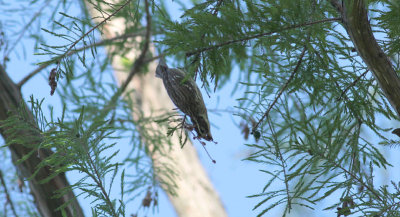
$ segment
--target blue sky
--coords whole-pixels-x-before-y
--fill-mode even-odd
[[[261,173],[257,171],[257,165],[242,161],[248,152],[243,144],[245,143],[239,129],[234,124],[235,119],[230,113],[222,112],[218,114],[212,111],[216,109],[221,110],[232,110],[233,106],[236,105],[236,99],[241,95],[231,95],[233,85],[228,83],[225,87],[215,93],[210,93],[210,99],[204,92],[203,95],[207,106],[210,111],[209,116],[212,126],[212,132],[214,139],[219,143],[215,145],[211,143],[208,145],[208,150],[217,163],[213,164],[208,157],[199,143],[195,141],[195,145],[198,150],[199,156],[213,183],[220,195],[229,215],[233,217],[251,216],[255,216],[255,212],[250,211],[257,202],[245,197],[249,195],[260,192],[267,178]],[[33,52],[34,44],[34,40],[23,38],[22,41],[24,47],[18,45],[10,57],[10,61],[7,65],[7,71],[15,82],[19,81],[26,75],[38,67],[36,63],[47,59],[41,56],[35,56]],[[38,99],[44,99],[44,108],[51,104],[55,109],[55,114],[60,114],[60,100],[57,94],[50,96],[47,75],[51,67],[49,67],[34,77],[25,84],[22,89],[24,99],[28,100],[31,94]],[[176,213],[164,193],[160,194],[159,211],[153,214],[151,210],[147,216],[175,217]],[[173,16],[178,19],[181,13],[177,4],[170,0],[168,3]],[[91,216],[90,211],[90,200],[80,197],[87,216]],[[70,173],[68,177],[71,183],[81,175],[76,173]],[[20,16],[16,12],[14,20],[23,23],[22,19],[26,20],[29,18]],[[53,39],[49,37],[46,42],[51,45]],[[134,213],[136,209],[128,210],[128,213]],[[51,22],[46,19],[41,22]],[[75,7],[70,10],[77,10]],[[124,154],[124,149],[120,151]],[[237,80],[235,76],[233,80]]]
[[[245,197],[252,194],[260,193],[269,177],[257,170],[262,169],[268,169],[268,165],[259,165],[254,163],[246,162],[242,160],[249,152],[248,148],[243,144],[254,142],[251,137],[249,141],[244,140],[240,130],[235,124],[239,124],[239,120],[229,113],[223,112],[217,114],[212,110],[232,110],[237,103],[235,100],[241,96],[240,91],[236,91],[232,96],[233,83],[229,82],[223,88],[215,93],[211,93],[209,98],[204,92],[203,94],[209,113],[209,118],[212,124],[212,132],[214,139],[219,143],[215,145],[211,143],[207,146],[210,153],[217,162],[216,165],[212,163],[199,143],[195,141],[195,146],[198,150],[199,156],[215,187],[219,193],[225,207],[230,217],[243,217],[256,216],[259,210],[251,211],[254,206],[261,199],[251,199]],[[23,39],[25,50],[24,52],[21,46],[16,47],[17,53],[12,54],[8,63],[7,70],[10,74],[13,80],[17,82],[27,74],[38,67],[34,64],[45,59],[33,54],[33,40],[29,39]],[[22,89],[24,98],[28,100],[30,95],[34,95],[38,99],[45,99],[45,106],[50,105],[56,106],[60,105],[60,100],[57,95],[53,96],[49,96],[49,88],[46,73],[51,69],[47,69],[40,74],[31,79]],[[175,213],[165,194],[160,194],[159,211],[153,214],[150,210],[148,216],[176,217]],[[174,1],[168,1],[168,4],[174,18],[177,20],[182,12]],[[90,201],[81,197],[80,199],[88,216],[90,216]],[[382,171],[382,177],[389,175],[398,174],[394,168],[387,171]],[[269,216],[276,216],[282,214],[280,209],[276,209],[271,212]],[[233,71],[232,81],[236,81],[239,71]],[[396,165],[400,165],[399,158],[389,159]],[[78,175],[73,173],[68,176],[71,181],[75,180]],[[301,214],[311,214],[310,211],[299,209]],[[321,214],[317,216],[332,216],[332,210],[329,213]],[[24,19],[16,15],[15,20]],[[133,213],[136,209],[130,209],[128,213]],[[393,152],[391,156],[396,156],[397,152]],[[291,212],[292,216],[296,216],[295,212]],[[400,180],[397,175],[396,180]],[[379,182],[385,182],[385,179]],[[317,207],[317,210],[323,208]]]

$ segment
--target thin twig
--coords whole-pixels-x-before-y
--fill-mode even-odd
[[[349,175],[354,179],[359,182],[359,183],[370,191],[379,201],[383,202],[383,200],[377,192],[372,188],[364,182],[363,183],[362,178],[357,177],[357,176],[349,171],[345,168],[338,164],[334,161],[332,163],[338,168],[339,168]]]
[[[104,198],[103,199],[111,210],[114,217],[117,217],[118,215],[116,211],[112,201],[108,194],[102,181],[103,179],[103,177],[98,170],[96,165],[98,165],[93,160],[91,155],[90,154],[88,149],[86,149],[86,153],[88,157],[89,163],[88,167],[92,169],[94,173],[95,174],[91,174],[87,173],[101,190],[102,194]]]
[[[215,5],[214,10],[211,14],[215,16],[217,16],[219,10],[220,10],[223,0],[218,0],[217,4]],[[192,64],[198,61],[200,62],[201,53],[197,53],[192,62]],[[195,81],[197,76],[197,75],[200,65],[199,65],[194,69],[195,73]],[[204,39],[206,35],[207,34],[203,33],[200,40],[202,41],[200,42],[204,42]],[[210,96],[208,92],[207,88],[205,88],[205,91],[208,96],[209,98]],[[203,81],[203,85],[204,87],[205,83],[201,77],[199,78]]]
[[[148,63],[157,59],[159,59],[165,57],[165,54],[163,53],[161,54],[160,54],[157,56],[152,57],[148,58],[147,58],[142,62],[147,63]]]
[[[345,94],[350,88],[355,86],[358,81],[361,80],[362,77],[366,75],[367,72],[369,72],[369,69],[367,69],[367,70],[355,79],[351,84],[346,87],[344,91],[343,91],[338,99],[339,102]]]
[[[261,122],[268,116],[270,111],[276,103],[282,94],[288,86],[289,83],[293,80],[294,76],[298,71],[302,62],[304,56],[307,49],[305,45],[301,54],[295,68],[291,74],[289,78],[279,92],[272,103],[270,105],[262,117],[253,128],[252,133],[254,133],[257,129]]]
[[[341,20],[341,18],[327,18],[329,19],[325,19],[317,21],[306,23],[294,25],[275,31],[268,32],[266,33],[262,33],[251,36],[246,37],[244,38],[227,41],[219,44],[214,45],[186,53],[186,56],[189,57],[196,54],[202,53],[202,52],[218,48],[235,43],[241,42],[248,41],[252,39],[258,38],[270,35],[284,31],[297,28],[302,27],[308,26],[321,23]]]
[[[272,120],[268,119],[268,124],[270,128],[273,135],[273,139],[275,140],[277,148],[276,149],[277,153],[278,151],[279,158],[282,163],[283,164],[281,164],[284,177],[284,180],[286,192],[288,200],[288,203],[287,208],[289,209],[289,213],[291,209],[291,198],[290,193],[288,176],[286,170],[287,170],[286,166],[286,162],[282,154],[278,145],[278,141],[275,130],[274,129],[271,123],[271,121]]]
[[[145,42],[141,53],[137,59],[134,63],[132,68],[127,78],[124,82],[120,87],[118,92],[120,92],[120,93],[124,92],[130,82],[135,74],[138,72],[145,62],[145,57],[149,48],[150,41],[151,27],[151,16],[150,16],[148,0],[145,0],[146,19],[147,25],[146,27]]]
[[[25,34],[26,31],[29,30],[29,26],[33,25],[32,24],[36,19],[36,18],[40,16],[46,6],[48,6],[51,1],[49,0],[48,1],[44,3],[42,7],[35,13],[31,19],[22,29],[18,37],[11,47],[7,51],[5,55],[5,57],[8,57],[13,49],[14,49],[19,42]]]
[[[149,49],[150,40],[151,26],[151,16],[150,16],[148,0],[145,0],[146,21],[147,23],[145,37],[144,41],[144,45],[140,54],[133,64],[133,66],[127,78],[121,85],[111,98],[107,105],[106,104],[100,112],[100,116],[105,116],[112,107],[115,107],[116,102],[120,96],[124,93],[128,85],[131,81],[132,80],[134,75],[140,70],[147,61],[145,57]],[[149,59],[153,61],[154,58]],[[159,57],[160,57],[164,55],[159,55]]]
[[[94,47],[100,46],[107,45],[112,42],[119,40],[124,40],[126,39],[144,35],[146,33],[144,32],[139,32],[137,33],[131,33],[118,36],[117,36],[113,38],[107,39],[85,46],[82,47],[69,52],[65,57],[68,57],[73,55],[84,50]],[[19,82],[16,85],[20,88],[30,79],[44,69],[51,65],[53,63],[46,63],[42,64],[36,69],[30,73]]]
[[[50,63],[46,63],[41,65],[36,69],[23,78],[20,82],[17,83],[17,86],[20,90],[22,86],[23,85],[34,76],[41,71],[46,68],[50,65],[52,64]]]
[[[323,64],[324,69],[326,69],[326,70],[333,81],[333,82],[338,90],[341,90],[340,86],[336,79],[334,79],[334,77],[331,72],[332,71],[328,69],[327,65],[329,65],[327,62],[324,66]],[[353,114],[356,118],[358,122],[362,122],[360,116],[356,113],[353,112]],[[315,51],[316,56],[322,61],[324,62],[324,60],[317,51],[316,53]],[[348,102],[349,100],[347,96],[345,95],[343,95],[344,100]]]
[[[119,92],[121,93],[124,92],[127,86],[132,79],[135,73],[140,70],[141,65],[154,60],[164,56],[164,54],[161,54],[158,56],[147,59],[145,57],[149,47],[150,34],[151,28],[151,19],[148,8],[147,6],[146,11],[146,19],[147,23],[145,35],[145,44],[143,48],[142,52],[138,58],[133,65],[132,69],[125,82],[122,84]],[[139,36],[142,33],[133,33],[135,34],[117,36],[117,37],[99,42],[88,46],[83,47],[67,53],[60,58],[70,56],[76,53],[94,46],[100,46],[116,40]],[[38,68],[29,74],[17,84],[19,88],[31,78],[39,72],[50,65],[50,63],[42,65]],[[116,14],[116,11],[108,17],[96,26],[97,27],[102,23],[103,23],[112,16]],[[130,0],[122,6],[116,10],[120,10],[127,5]],[[92,29],[84,35],[87,35]],[[148,7],[147,0],[145,2]]]
[[[217,14],[219,10],[221,5],[224,0],[218,0],[217,4],[216,5],[212,14],[215,15]]]
[[[121,10],[131,2],[133,0],[127,0],[122,6],[117,9],[110,15],[103,20],[91,29],[83,35],[70,46],[65,53],[65,54],[60,57],[60,59],[66,56],[72,49],[78,43],[84,38],[97,28],[102,25],[109,20],[114,16]]]
[[[341,13],[343,10],[343,2],[336,0],[330,0],[331,5],[337,9],[335,10],[337,10]]]
[[[78,43],[84,38],[96,29],[101,25],[108,21],[110,19],[132,1],[133,0],[129,0],[126,2],[119,8],[110,15],[103,20],[83,35],[70,46],[65,53],[57,58],[57,59],[61,59],[72,55],[73,54],[74,54],[78,51],[71,51],[77,44]],[[36,70],[35,70],[29,74],[21,81],[17,84],[17,85],[20,89],[22,85],[28,80],[40,71],[42,70],[49,65],[44,64],[41,66]],[[60,60],[59,63],[57,64],[60,64]]]
[[[8,189],[6,185],[6,183],[4,179],[2,171],[0,171],[0,179],[2,186],[3,184],[4,191],[6,195],[6,203],[9,203],[10,204],[11,210],[12,210],[15,217],[19,217],[18,216],[15,209],[13,202],[11,199],[10,195],[8,191]]]

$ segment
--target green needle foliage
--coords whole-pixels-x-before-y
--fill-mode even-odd
[[[398,140],[388,134],[392,129],[379,124],[380,120],[399,120],[368,68],[358,55],[346,31],[340,24],[341,16],[328,1],[299,0],[267,1],[246,0],[236,1],[202,1],[185,11],[180,22],[165,20],[165,39],[158,42],[167,46],[166,52],[184,56],[192,74],[199,73],[206,85],[211,85],[206,81],[213,81],[214,87],[220,87],[232,73],[232,67],[236,65],[241,82],[236,84],[237,91],[245,90],[242,97],[238,99],[237,113],[246,123],[258,143],[247,144],[254,152],[246,159],[266,166],[261,171],[270,177],[261,192],[250,196],[259,200],[254,209],[259,211],[258,217],[279,206],[284,208],[284,216],[297,206],[315,209],[318,201],[326,201],[326,208],[334,211],[339,216],[351,215],[372,216],[399,216],[398,207],[399,200],[398,181],[394,180],[391,187],[379,185],[374,181],[377,171],[387,169],[390,165],[382,151],[382,144],[390,144],[397,147]],[[392,1],[371,1],[368,7],[371,11],[370,20],[373,30],[384,33],[386,37],[378,37],[379,43],[389,57],[396,57],[400,50],[398,45],[400,17],[399,4]],[[394,70],[399,71],[398,61],[392,58]]]
[[[19,143],[33,150],[17,163],[22,162],[39,150],[47,150],[48,154],[37,169],[51,167],[54,174],[41,182],[46,183],[54,176],[73,171],[84,175],[76,182],[56,194],[60,197],[70,189],[79,190],[81,196],[92,199],[92,216],[128,216],[125,210],[127,202],[143,197],[140,207],[156,207],[160,186],[174,193],[174,169],[169,165],[153,165],[150,155],[158,152],[165,155],[169,143],[168,136],[178,132],[183,146],[188,136],[182,128],[182,122],[169,111],[157,116],[145,117],[139,105],[135,105],[116,84],[109,69],[109,64],[115,56],[123,58],[133,49],[146,50],[149,42],[154,43],[158,53],[175,59],[191,76],[200,78],[205,89],[215,91],[238,76],[234,91],[239,94],[234,115],[242,118],[244,131],[253,136],[253,141],[245,144],[252,152],[246,159],[262,166],[260,173],[269,177],[260,191],[248,196],[257,200],[253,207],[258,216],[267,216],[272,209],[281,209],[283,217],[300,207],[313,210],[321,207],[338,216],[400,216],[400,180],[390,180],[390,186],[375,181],[379,171],[387,170],[392,166],[385,151],[391,148],[399,149],[399,139],[389,133],[394,129],[384,125],[390,121],[397,124],[399,119],[373,75],[373,71],[364,63],[342,23],[343,19],[334,4],[342,5],[342,1],[296,0],[192,0],[191,8],[185,9],[179,20],[172,20],[165,7],[166,1],[149,0],[152,37],[147,40],[135,40],[136,35],[144,37],[147,29],[145,1],[129,0],[114,4],[104,1],[87,1],[104,15],[101,22],[121,18],[127,21],[124,34],[113,39],[101,41],[102,25],[93,21],[86,12],[85,3],[74,5],[66,1],[53,2],[44,0],[29,2],[52,9],[50,16],[52,24],[48,26],[32,25],[39,19],[36,15],[25,25],[35,42],[37,55],[45,57],[40,64],[53,67],[56,73],[51,83],[58,83],[56,92],[61,98],[62,114],[55,114],[51,108],[48,116],[43,110],[43,100],[30,97],[30,110],[21,109],[0,124],[10,136],[7,145]],[[400,5],[396,0],[365,1],[369,14],[370,24],[383,51],[390,59],[395,72],[399,72],[400,32]],[[127,141],[132,148],[123,160],[117,160],[115,148],[120,141]],[[153,55],[149,49],[137,73],[145,73]],[[67,13],[68,9],[78,5],[84,13],[73,14]],[[106,54],[98,47],[112,44],[116,48]],[[155,123],[168,130],[168,135],[153,127]],[[19,137],[21,130],[29,132],[33,137]],[[135,67],[135,63],[126,62],[126,72]],[[110,193],[116,187],[120,193],[117,197]],[[153,144],[154,150],[145,146],[144,141]],[[45,43],[44,36],[56,41]],[[108,9],[102,8],[99,3],[109,5]],[[32,216],[38,215],[28,209]],[[62,13],[55,13],[59,7]]]
[[[32,149],[29,154],[18,160],[18,164],[22,163],[31,156],[43,151],[46,155],[31,177],[20,177],[29,181],[43,168],[51,168],[52,174],[40,183],[47,183],[56,176],[68,172],[78,174],[79,179],[67,188],[54,193],[54,197],[61,197],[71,190],[78,192],[79,196],[90,199],[92,216],[130,216],[126,211],[126,204],[131,201],[136,201],[136,215],[158,207],[158,193],[162,187],[174,195],[176,173],[170,165],[154,165],[150,156],[157,152],[164,155],[170,144],[170,140],[160,129],[170,127],[166,121],[157,124],[161,127],[154,127],[155,122],[172,116],[171,111],[166,111],[161,115],[144,116],[139,105],[135,105],[128,97],[123,97],[122,93],[129,94],[129,92],[118,87],[109,68],[110,60],[116,56],[125,56],[133,47],[125,47],[126,42],[144,34],[144,29],[140,20],[146,15],[143,1],[131,1],[116,5],[107,5],[117,9],[109,11],[100,7],[95,8],[102,13],[112,14],[103,20],[123,18],[131,21],[125,28],[125,35],[109,40],[100,40],[101,25],[96,25],[87,14],[61,13],[51,14],[53,24],[40,26],[37,33],[31,33],[39,42],[42,37],[49,38],[48,42],[41,41],[35,49],[38,55],[47,58],[38,64],[42,67],[52,66],[51,72],[57,74],[48,80],[58,89],[54,89],[61,98],[61,104],[54,105],[63,113],[55,113],[52,106],[47,112],[43,107],[44,100],[39,100],[34,96],[30,96],[29,109],[24,108],[22,101],[19,111],[10,114],[9,118],[0,122],[0,126],[8,136],[6,145],[21,144]],[[66,10],[81,8],[86,13],[84,4],[71,4],[66,1],[53,4],[47,0],[35,3],[42,5],[41,10],[48,8]],[[108,55],[97,48],[106,45],[114,45],[117,51]],[[127,144],[128,153],[119,153],[117,145]],[[146,60],[137,73],[148,71]],[[142,41],[134,44],[140,50],[146,42]],[[67,202],[58,208],[66,215],[64,208],[69,204]],[[133,64],[128,63],[125,70],[129,72]],[[150,150],[144,141],[155,146]],[[22,130],[32,136],[21,136]],[[34,211],[29,216],[39,216],[38,212]],[[88,4],[105,3],[95,1]],[[36,27],[26,25],[32,29]],[[50,93],[50,86],[46,87]],[[145,58],[150,58],[150,53]]]

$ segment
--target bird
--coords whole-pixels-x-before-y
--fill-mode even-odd
[[[200,90],[195,82],[191,77],[187,76],[183,70],[176,68],[169,68],[165,62],[164,58],[161,58],[155,72],[156,76],[157,77],[162,79],[165,88],[170,98],[177,108],[190,118],[194,128],[197,133],[197,138],[202,138],[208,141],[214,141],[210,130],[210,125],[207,110]]]

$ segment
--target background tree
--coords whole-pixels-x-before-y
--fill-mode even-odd
[[[399,41],[400,5],[394,1],[318,1],[314,0],[254,1],[193,1],[194,5],[185,11],[179,22],[169,18],[164,1],[128,1],[88,1],[81,4],[82,13],[71,13],[72,3],[44,1],[16,39],[8,41],[10,21],[4,21],[2,38],[4,55],[0,76],[0,102],[1,132],[21,176],[27,179],[39,213],[43,216],[84,215],[71,190],[87,196],[94,202],[91,214],[110,216],[126,215],[126,203],[131,199],[141,199],[140,207],[157,206],[160,186],[170,194],[170,198],[180,216],[193,216],[201,211],[206,211],[199,216],[221,216],[225,213],[203,170],[198,163],[187,165],[196,155],[189,144],[180,150],[190,132],[183,130],[181,117],[176,116],[159,80],[154,78],[154,61],[161,55],[174,59],[177,65],[184,67],[190,76],[200,79],[204,89],[214,94],[238,71],[239,82],[235,83],[235,91],[241,95],[233,113],[242,119],[241,127],[246,138],[251,133],[255,141],[247,144],[252,153],[246,159],[266,167],[260,171],[270,176],[261,190],[250,197],[258,198],[255,208],[259,217],[274,209],[282,209],[284,215],[301,207],[315,209],[322,202],[327,211],[343,215],[399,216],[399,179],[376,181],[379,171],[390,170],[389,156],[381,151],[398,145],[398,138],[389,134],[393,129],[386,125],[391,120],[398,121],[400,102],[399,63],[398,59]],[[51,24],[31,33],[37,44],[35,51],[45,57],[38,69],[30,73],[18,83],[13,83],[7,75],[7,61],[27,29],[32,32],[44,8],[52,8]],[[29,99],[30,110],[22,99],[20,89],[28,80],[47,67],[49,75],[49,88],[61,97],[62,103],[57,114],[51,108],[48,116],[43,110],[42,101],[33,96]],[[131,150],[123,160],[117,160],[115,146],[128,137]],[[64,175],[76,171],[85,174],[75,183],[69,185]],[[194,195],[197,191],[188,190],[193,183],[202,183],[204,194]],[[108,64],[113,66],[119,85],[111,81]],[[43,33],[53,37],[54,41],[44,40]],[[109,193],[116,188],[119,193],[117,198]],[[99,46],[106,46],[107,54],[100,51]],[[383,34],[378,41],[373,34]],[[12,199],[5,200],[13,207]],[[36,212],[30,208],[22,212]],[[114,180],[120,184],[113,188]],[[174,134],[174,140],[166,135]]]

